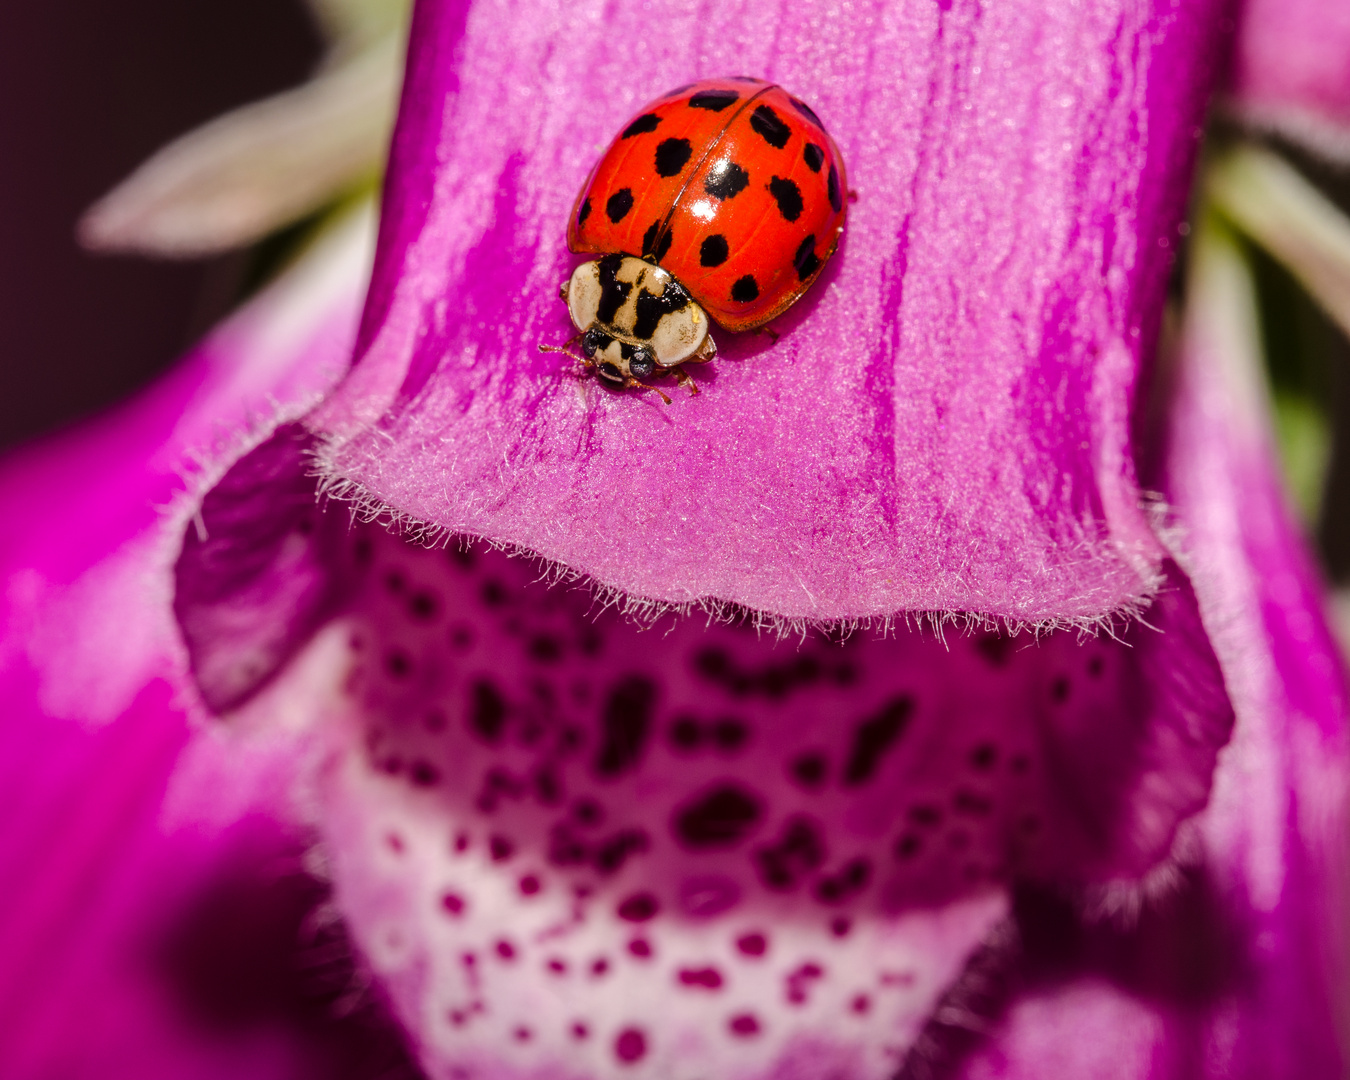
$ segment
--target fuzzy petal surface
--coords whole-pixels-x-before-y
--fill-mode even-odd
[[[1141,358],[1153,337],[1206,95],[1221,3],[1101,2],[1087,4],[861,3],[827,12],[802,4],[665,5],[658,21],[641,8],[584,3],[425,0],[418,5],[373,285],[355,371],[308,424],[326,438],[319,460],[330,490],[419,523],[433,534],[464,533],[527,549],[635,598],[675,604],[734,602],[787,619],[827,621],[914,611],[965,611],[1016,620],[1087,623],[1133,607],[1160,586],[1162,553],[1141,509],[1127,424]],[[663,407],[652,395],[611,394],[537,348],[573,334],[557,290],[576,261],[564,248],[565,217],[598,152],[645,101],[696,78],[741,73],[776,80],[812,105],[841,147],[857,195],[841,247],[812,293],[776,323],[782,339],[719,335],[720,358],[701,374],[702,393]]]

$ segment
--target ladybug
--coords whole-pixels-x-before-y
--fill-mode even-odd
[[[602,256],[577,267],[560,291],[578,334],[585,366],[613,385],[653,389],[640,381],[658,373],[672,373],[698,393],[681,364],[711,360],[716,354],[709,319],[730,331],[756,330],[786,310],[810,287],[836,248],[846,218],[846,178],[841,154],[812,108],[777,85],[756,78],[738,77],[702,81],[670,91],[629,121],[597,163],[576,200],[568,226],[569,250]]]

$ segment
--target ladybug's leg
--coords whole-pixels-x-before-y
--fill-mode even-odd
[[[700,392],[698,387],[690,375],[686,372],[682,366],[674,368],[674,373],[677,381],[677,385],[684,385],[687,383],[691,392],[691,396],[697,396]]]
[[[770,338],[770,344],[776,344],[781,336],[767,325],[754,328],[754,333],[766,335]]]
[[[623,385],[627,388],[636,388],[653,391],[657,393],[667,405],[673,404],[671,399],[662,391],[657,387],[642,383],[631,377],[628,377]]]

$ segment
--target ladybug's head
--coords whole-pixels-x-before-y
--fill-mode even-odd
[[[717,350],[708,332],[708,317],[678,281],[664,269],[633,257],[616,254],[579,265],[561,291],[574,325],[582,334],[582,352],[599,377],[618,385],[630,385],[689,361],[711,360]]]

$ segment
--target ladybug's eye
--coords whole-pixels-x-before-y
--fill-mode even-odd
[[[637,378],[647,378],[654,372],[655,362],[650,352],[646,348],[638,347],[633,353],[629,361],[629,368],[631,375]]]
[[[604,350],[613,339],[601,330],[594,327],[586,331],[582,339],[582,351],[588,357],[593,357],[599,352]]]

